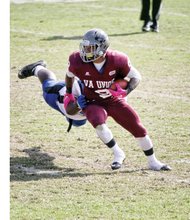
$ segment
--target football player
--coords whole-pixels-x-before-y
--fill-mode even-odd
[[[114,120],[134,136],[147,157],[149,168],[153,170],[170,170],[171,168],[167,165],[157,160],[153,149],[153,145],[151,140],[137,113],[134,110],[126,101],[124,98],[133,90],[137,87],[141,79],[141,75],[130,63],[130,61],[127,55],[118,51],[108,49],[109,45],[108,35],[103,30],[94,28],[85,33],[79,47],[79,51],[74,51],[69,57],[69,65],[65,80],[67,89],[66,91],[65,98],[68,103],[74,99],[72,92],[73,90],[73,79],[76,77],[82,81],[84,85],[84,90],[83,92],[86,98],[88,104],[82,109],[88,120],[95,129],[97,134],[104,144],[113,151],[114,158],[111,167],[114,170],[120,168],[125,158],[125,154],[121,148],[118,145],[106,123],[108,116],[112,117]],[[125,91],[118,84],[116,91],[109,89],[110,85],[117,79],[124,79],[127,78],[130,80]]]
[[[65,82],[63,81],[57,81],[55,74],[51,71],[46,68],[46,62],[42,60],[33,63],[25,66],[19,71],[18,76],[21,80],[22,79],[32,76],[37,76],[42,85],[43,95],[44,99],[49,106],[58,111],[63,115],[64,115],[69,123],[69,124],[68,130],[67,128],[68,133],[72,126],[81,126],[85,124],[86,122],[86,118],[81,109],[85,107],[86,105],[86,101],[84,97],[81,92],[83,86],[79,79],[75,79],[75,80],[72,87],[73,97],[73,102],[70,102],[70,104],[67,104],[67,109],[65,109],[63,101],[64,101],[64,96],[66,92]],[[64,102],[67,102],[66,98]]]

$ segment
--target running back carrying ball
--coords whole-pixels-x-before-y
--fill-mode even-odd
[[[123,89],[126,89],[128,84],[128,81],[124,79],[119,79],[115,81],[114,82],[110,87],[110,89],[114,90],[115,92],[116,88],[116,83],[120,85],[119,86]]]

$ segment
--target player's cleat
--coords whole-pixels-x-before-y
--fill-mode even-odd
[[[149,32],[151,30],[150,27],[152,24],[152,22],[150,21],[145,21],[143,26],[142,27],[142,31],[147,32]]]
[[[121,155],[117,155],[117,158],[115,155],[114,160],[111,166],[112,170],[120,169],[122,165],[122,163],[123,163],[125,159],[125,155],[123,151],[119,154]]]
[[[166,165],[162,166],[160,170],[167,171],[168,171],[172,170],[170,166]]]
[[[46,67],[46,62],[44,60],[40,60],[36,62],[25,66],[18,72],[18,78],[23,79],[34,75],[35,66],[36,68],[39,64],[40,65],[44,67]]]
[[[158,34],[159,30],[159,25],[156,23],[152,23],[154,24],[150,25],[150,27],[153,32],[157,32]]]
[[[112,170],[120,169],[122,164],[121,164],[118,162],[113,162],[111,166]]]
[[[151,170],[158,171],[168,171],[172,170],[171,167],[165,164],[159,164],[157,165],[149,165],[149,167]]]

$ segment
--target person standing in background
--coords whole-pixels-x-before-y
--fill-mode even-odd
[[[141,0],[142,4],[142,8],[140,16],[140,20],[143,20],[144,22],[143,26],[142,27],[142,31],[148,32],[151,31],[155,32],[159,32],[159,26],[158,21],[160,16],[160,12],[162,5],[162,0],[152,0],[152,20],[149,11],[150,13],[150,8],[151,4],[150,0]]]

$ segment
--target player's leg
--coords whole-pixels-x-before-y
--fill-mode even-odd
[[[152,9],[152,21],[155,22],[159,20],[161,8],[162,6],[162,0],[153,0]]]
[[[46,62],[42,60],[36,62],[35,63],[29,64],[25,66],[19,71],[18,76],[21,79],[28,78],[26,77],[34,76],[38,77],[41,83],[48,79],[55,80],[56,80],[56,77],[54,73],[46,68]]]
[[[65,86],[65,83],[63,82],[58,82],[57,83],[55,74],[46,68],[46,62],[42,60],[36,62],[35,63],[29,64],[25,66],[19,71],[18,76],[21,79],[27,78],[31,76],[35,76],[38,77],[38,78],[42,84],[43,97],[47,104],[56,110],[63,114],[60,110],[56,103],[59,97],[59,92],[58,92],[61,88]]]
[[[162,5],[162,0],[153,0],[152,7],[152,18],[153,24],[151,25],[152,31],[157,32],[159,32],[159,26],[158,22],[160,15],[160,13]]]
[[[119,147],[117,143],[113,137],[113,135],[111,131],[107,126],[105,123],[103,124],[101,124],[95,127],[96,131],[97,134],[104,144],[105,144],[113,151],[114,157],[111,167],[113,170],[118,169],[120,168],[122,164],[125,159],[125,154],[121,148]]]
[[[147,135],[144,137],[137,137],[136,139],[139,145],[144,152],[147,157],[148,161],[148,165],[151,170],[157,170],[155,171],[164,170],[172,170],[170,169],[172,168],[167,165],[159,161],[156,157],[154,151],[153,145],[151,140],[149,136]]]
[[[42,85],[44,81],[47,80],[52,80],[56,81],[56,77],[54,73],[51,71],[42,66],[37,66],[34,71],[34,75],[37,76],[41,83]]]
[[[140,20],[143,20],[144,22],[143,26],[142,27],[142,31],[150,31],[150,24],[151,26],[150,19],[151,21],[149,13],[150,7],[150,0],[141,0],[142,7],[140,16]]]
[[[147,157],[149,166],[150,169],[155,170],[170,170],[171,168],[165,164],[164,164],[157,160],[154,151],[152,142],[149,136],[148,136],[146,128],[143,126],[138,115],[131,106],[130,106],[123,100],[119,100],[115,102],[115,107],[109,108],[108,110],[108,114],[119,124],[127,130],[135,137],[144,153]]]
[[[19,71],[18,76],[21,79],[27,78],[31,76],[37,76],[42,85],[43,97],[46,103],[52,108],[58,111],[63,115],[65,116],[65,112],[59,107],[57,103],[63,103],[63,95],[60,95],[59,92],[64,86],[65,88],[65,82],[63,81],[56,81],[56,77],[54,73],[46,68],[46,64],[45,61],[41,60],[36,62],[25,66]],[[69,123],[70,123],[69,128],[70,130],[71,126],[71,125],[79,127],[80,126],[84,125],[86,122],[86,120],[76,120],[68,119]]]
[[[106,146],[113,150],[114,158],[112,165],[111,166],[112,170],[119,169],[125,158],[125,154],[124,153],[118,145],[113,137],[111,130],[108,128],[106,124],[107,114],[104,108],[100,107],[102,106],[94,105],[93,104],[87,106],[84,111],[86,116],[88,120],[92,125],[95,129],[98,136]]]

